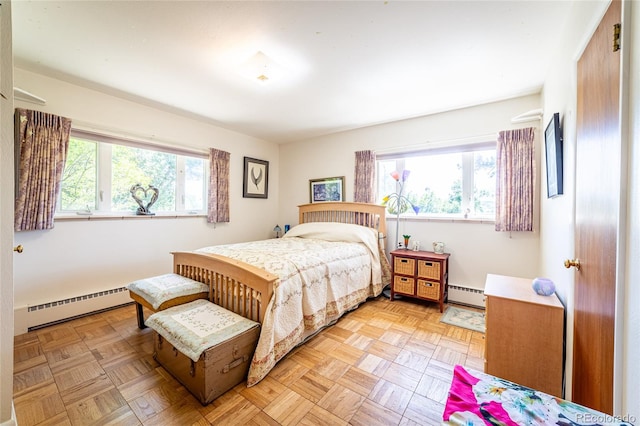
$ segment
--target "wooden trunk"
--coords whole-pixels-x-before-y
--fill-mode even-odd
[[[258,323],[256,326],[223,342],[209,348],[201,356],[199,360],[195,362],[175,348],[156,331],[154,338],[154,358],[181,383],[205,406],[224,393],[245,380],[252,357],[256,347],[260,329]]]

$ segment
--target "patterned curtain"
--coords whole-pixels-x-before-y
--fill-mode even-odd
[[[69,144],[69,138],[71,127],[70,119],[42,112],[17,108],[15,112],[16,151],[19,155],[19,159],[16,165],[17,179],[14,227],[16,231],[52,229],[54,225],[54,216]]]
[[[208,193],[208,210],[207,223],[216,223],[229,222],[229,173],[230,153],[212,148],[211,147],[209,156],[210,164],[210,179]]]
[[[534,192],[535,172],[535,152],[534,139],[535,135],[534,128],[520,129],[500,132],[498,136],[496,155],[497,181],[496,192],[496,222],[495,227],[496,231],[533,231]]]
[[[357,151],[355,154],[356,159],[355,164],[354,198],[354,202],[373,203],[374,199],[375,170],[376,162],[376,156],[374,152],[369,150]]]

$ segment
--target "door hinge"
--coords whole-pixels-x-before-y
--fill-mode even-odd
[[[616,23],[618,24],[614,24],[613,33],[613,52],[616,52],[620,50],[620,43],[621,23]]]

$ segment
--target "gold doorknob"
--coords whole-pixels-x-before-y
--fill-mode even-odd
[[[13,251],[20,253],[24,252],[23,251],[23,247],[22,245],[18,245],[12,249],[15,250]]]
[[[580,260],[578,259],[571,259],[573,260],[568,259],[564,261],[564,264],[565,268],[575,267],[578,271],[579,271],[581,267]]]

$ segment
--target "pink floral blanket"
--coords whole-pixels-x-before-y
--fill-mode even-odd
[[[493,376],[457,365],[454,369],[454,374],[443,416],[444,424],[469,426],[500,425],[510,426],[531,425],[631,425],[624,419],[599,412],[569,401],[564,400]]]

